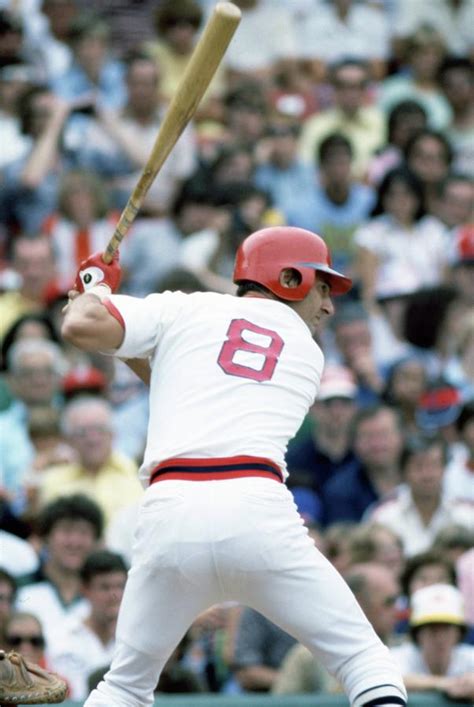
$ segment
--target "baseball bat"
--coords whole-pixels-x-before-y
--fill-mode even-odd
[[[170,102],[160,127],[150,156],[121,214],[119,221],[103,255],[104,262],[110,263],[133,222],[154,179],[186,126],[193,116],[220,63],[240,21],[241,15],[240,9],[230,2],[218,2],[192,54],[175,94]]]

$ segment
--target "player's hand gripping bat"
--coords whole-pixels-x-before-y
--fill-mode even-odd
[[[110,263],[134,220],[154,179],[186,126],[192,118],[220,63],[240,21],[241,15],[240,9],[230,2],[218,2],[194,50],[174,96],[170,102],[159,130],[151,154],[131,195],[121,215],[120,219],[103,255],[104,263]]]

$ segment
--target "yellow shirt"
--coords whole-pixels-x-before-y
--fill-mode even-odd
[[[72,463],[57,465],[44,471],[40,478],[40,502],[42,506],[62,495],[70,495],[76,493],[83,493],[93,499],[101,508],[105,517],[106,526],[118,510],[137,501],[143,495],[143,489],[137,475],[137,466],[133,461],[113,451],[111,456],[101,469],[95,474],[88,473],[77,463]]]
[[[377,107],[362,107],[354,117],[349,118],[337,108],[324,111],[307,119],[304,123],[300,139],[299,150],[301,158],[307,162],[312,163],[317,161],[316,152],[322,140],[333,133],[341,133],[351,142],[354,153],[353,173],[355,177],[362,179],[366,174],[369,162],[376,150],[384,145],[386,141],[386,132],[384,115]]]
[[[168,45],[160,41],[147,43],[145,49],[156,62],[160,73],[160,93],[167,102],[173,97],[186,68],[190,58],[191,54],[182,55],[172,52]],[[223,95],[225,88],[224,70],[221,66],[217,68],[214,77],[204,95],[206,98],[219,96]]]
[[[23,315],[32,312],[36,312],[41,310],[40,304],[26,298],[18,291],[9,291],[0,295],[0,340],[3,338],[11,326]]]

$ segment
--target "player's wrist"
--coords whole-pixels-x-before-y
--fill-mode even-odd
[[[109,298],[112,292],[111,287],[104,283],[100,283],[89,288],[85,290],[84,294],[93,295],[98,298],[102,302]]]

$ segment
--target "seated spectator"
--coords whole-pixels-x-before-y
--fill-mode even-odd
[[[422,183],[424,198],[424,207],[430,215],[436,214],[438,197],[440,186],[447,177],[451,167],[453,155],[451,146],[444,133],[431,130],[421,130],[407,142],[404,153],[406,165],[419,179]]]
[[[68,29],[68,43],[72,52],[72,61],[69,67],[52,81],[52,87],[55,94],[67,100],[83,97],[94,94],[96,98],[101,104],[111,107],[119,107],[124,103],[125,97],[124,72],[123,65],[112,56],[110,50],[110,28],[98,14],[84,11],[72,20]]]
[[[118,214],[109,210],[107,193],[101,181],[93,173],[77,170],[65,173],[61,181],[58,196],[58,209],[47,218],[42,228],[42,232],[50,237],[56,257],[56,270],[58,277],[73,283],[80,262],[94,252],[104,251],[115,228],[118,218]]]
[[[116,512],[125,506],[132,504],[141,497],[143,490],[137,476],[137,465],[131,460],[116,452],[113,446],[112,409],[110,405],[105,399],[85,395],[74,399],[66,405],[62,419],[63,432],[67,441],[77,453],[77,461],[55,466],[43,472],[39,482],[39,502],[43,505],[63,495],[78,493],[84,493],[100,505],[107,525]]]
[[[451,355],[445,363],[444,372],[444,377],[447,383],[455,387],[459,392],[462,400],[468,402],[474,399],[474,330],[474,313],[472,309],[468,309],[464,312],[459,314],[457,325],[457,330],[453,332],[453,337]]]
[[[474,217],[472,223],[468,225],[455,230],[451,244],[451,251],[449,259],[448,281],[455,290],[458,297],[467,307],[471,307],[474,301]]]
[[[354,523],[347,521],[331,523],[324,531],[324,553],[327,558],[340,574],[344,574],[348,569],[351,563],[350,546],[350,541],[352,534],[358,527],[358,523]]]
[[[364,63],[351,59],[344,59],[331,67],[330,77],[334,92],[335,106],[308,118],[303,125],[300,141],[300,150],[302,158],[311,164],[322,140],[329,135],[337,132],[345,136],[350,142],[354,151],[354,160],[353,171],[355,177],[361,179],[365,177],[372,157],[385,141],[385,122],[382,112],[374,106],[367,105],[368,70]]]
[[[474,675],[472,669],[474,662],[474,647],[460,643],[466,630],[466,622],[461,592],[453,586],[444,584],[435,584],[416,591],[411,598],[410,630],[411,641],[391,650],[392,654],[402,671],[407,690],[414,692],[418,691],[437,690],[451,699],[474,700]]]
[[[459,446],[458,451],[449,462],[446,468],[443,486],[444,492],[448,500],[463,499],[467,501],[474,502],[474,481],[473,477],[474,459],[474,406],[473,402],[468,400],[463,406],[457,419],[455,424],[459,435]]]
[[[439,531],[435,537],[432,546],[433,550],[448,557],[456,566],[459,557],[469,550],[474,546],[474,532],[462,525],[458,524],[454,524],[446,526]]]
[[[174,95],[188,63],[198,39],[199,31],[203,22],[203,11],[198,0],[165,0],[156,7],[154,14],[154,27],[157,39],[145,43],[144,50],[155,62],[161,77],[160,84],[160,93],[166,103],[170,102]],[[222,108],[220,102],[226,87],[225,65],[223,63],[217,70],[198,108],[196,116],[197,121],[214,117],[221,118]]]
[[[453,168],[474,178],[474,110],[473,106],[474,66],[472,60],[464,57],[448,57],[441,65],[438,75],[441,89],[450,106],[452,113],[452,118],[444,130],[453,148],[454,155],[453,162]]]
[[[75,148],[77,163],[84,169],[93,172],[105,180],[108,188],[112,190],[112,206],[121,210],[125,205],[149,157],[162,121],[165,107],[160,95],[160,76],[154,60],[141,53],[132,53],[126,62],[124,106],[114,110],[106,108],[99,103],[93,103],[93,116],[78,132],[79,143]],[[184,131],[147,193],[141,209],[141,215],[156,218],[167,214],[182,182],[189,177],[195,167],[196,151],[194,131],[190,124]]]
[[[387,144],[376,152],[369,165],[367,177],[369,183],[376,186],[381,182],[387,172],[399,166],[402,161],[406,145],[413,135],[427,127],[427,114],[424,108],[415,100],[407,99],[395,104],[389,112],[387,120]]]
[[[474,639],[472,627],[474,626],[474,548],[463,553],[458,559],[456,565],[456,570],[459,580],[459,587],[464,599],[466,611],[466,620],[471,626],[471,643],[474,643]]]
[[[396,103],[402,100],[412,99],[418,102],[426,111],[429,127],[438,130],[444,130],[449,122],[451,115],[449,104],[439,89],[438,78],[438,70],[446,53],[446,48],[442,37],[433,27],[425,26],[420,28],[408,38],[405,54],[402,58],[401,68],[398,73],[383,80],[380,85],[380,93],[378,101],[381,108],[388,113]]]
[[[20,611],[14,611],[8,619],[5,628],[6,637],[5,640],[5,647],[21,654],[25,660],[35,664],[46,670],[51,670],[51,666],[46,655],[46,641],[42,629],[41,623],[35,615],[31,613]]]
[[[304,485],[317,492],[339,471],[355,463],[355,455],[350,446],[350,429],[356,409],[355,398],[357,388],[351,371],[341,366],[327,365],[324,369],[317,398],[309,411],[310,429],[308,434],[290,442],[286,456],[286,461],[290,474],[289,482],[291,487]]]
[[[353,149],[349,140],[340,133],[332,133],[323,138],[318,147],[319,172],[310,192],[294,193],[292,206],[287,213],[288,222],[292,225],[316,231],[323,236],[331,251],[334,266],[351,275],[353,268],[354,246],[353,235],[357,228],[368,216],[374,204],[374,193],[371,188],[355,180],[351,175],[351,167],[353,160]]]
[[[277,677],[283,658],[295,643],[295,639],[256,611],[249,608],[244,608],[239,621],[235,643],[233,662],[233,668],[236,680],[244,692],[267,692],[271,690]]]
[[[278,671],[276,679],[271,690],[273,694],[329,693],[339,691],[340,687],[335,679],[330,676],[322,665],[318,662],[307,648],[301,644],[297,644],[289,650],[284,658]]]
[[[270,110],[269,100],[266,93],[262,93],[259,82],[247,79],[240,82],[226,92],[224,99],[224,129],[219,139],[225,144],[236,145],[242,145],[252,150],[256,157],[258,156],[258,148],[260,139],[264,137],[268,125]]]
[[[389,497],[368,510],[365,519],[382,523],[393,529],[401,537],[406,555],[410,556],[428,549],[432,544],[437,533],[444,527],[456,522],[471,530],[474,530],[474,520],[469,504],[463,501],[447,501],[443,492],[443,477],[446,464],[446,449],[442,439],[438,436],[418,436],[407,440],[400,461],[400,467],[404,484]]]
[[[0,171],[12,162],[23,157],[29,149],[29,139],[26,135],[22,134],[18,112],[18,102],[21,94],[33,86],[37,76],[34,67],[23,64],[12,64],[3,67],[0,71],[0,129],[2,136],[2,146],[0,152]]]
[[[127,568],[121,556],[106,550],[99,550],[88,555],[80,571],[82,586],[82,594],[89,603],[89,612],[83,617],[73,617],[56,628],[55,634],[50,636],[49,647],[50,669],[62,675],[67,681],[70,687],[69,697],[73,700],[82,701],[88,697],[87,677],[96,669],[111,662],[115,641],[115,633],[118,614],[127,575]]]
[[[287,217],[293,207],[295,194],[302,198],[305,193],[308,200],[314,188],[314,183],[316,175],[314,167],[301,161],[297,154],[298,138],[300,130],[299,124],[295,121],[281,121],[269,126],[265,140],[268,153],[256,169],[254,178],[256,185],[269,193],[275,206]]]
[[[57,207],[58,190],[63,171],[74,167],[74,157],[65,144],[65,128],[72,113],[82,110],[84,106],[84,98],[67,101],[55,95],[45,86],[36,85],[22,93],[19,100],[18,109],[21,131],[30,141],[30,147],[22,157],[8,164],[3,171],[3,182],[0,203],[0,213],[11,235],[16,235],[20,232],[29,236],[37,236],[44,221]]]
[[[400,420],[395,410],[385,405],[376,405],[359,411],[355,417],[352,430],[353,449],[358,460],[358,464],[340,472],[327,482],[322,491],[325,525],[342,521],[360,521],[365,511],[376,501],[393,492],[400,482],[400,473],[399,460],[403,442]]]
[[[402,167],[388,172],[379,186],[377,202],[372,212],[372,219],[358,229],[353,238],[357,247],[357,272],[360,283],[362,299],[371,307],[378,298],[411,293],[422,288],[435,286],[442,282],[447,264],[447,242],[444,228],[439,221],[425,214],[422,185],[414,174]]]
[[[7,647],[5,641],[5,628],[8,620],[13,611],[17,587],[17,583],[13,575],[0,566],[0,648],[5,650]]]
[[[20,236],[13,239],[11,246],[10,263],[12,269],[18,278],[17,286],[0,294],[0,340],[4,337],[12,325],[24,314],[40,312],[44,309],[44,296],[45,288],[55,275],[55,258],[49,239],[42,237],[31,238]]]
[[[2,430],[0,437],[0,468],[2,472],[2,483],[9,494],[18,501],[23,509],[22,491],[26,475],[35,457],[33,445],[28,436],[28,421],[30,412],[33,408],[44,405],[61,406],[61,379],[65,372],[66,364],[60,348],[54,342],[43,339],[20,339],[11,347],[7,363],[9,376],[9,387],[13,395],[13,400],[8,409],[0,413],[0,422]]]
[[[471,224],[471,229],[474,222],[474,183],[472,178],[458,172],[450,172],[445,179],[439,186],[438,197],[438,201],[435,215],[447,228],[454,237],[458,230]]]
[[[350,565],[374,562],[384,566],[392,572],[398,581],[403,571],[404,563],[403,545],[400,536],[387,526],[377,522],[368,524],[361,524],[350,534],[349,543]]]
[[[402,425],[405,435],[418,432],[416,414],[420,397],[427,387],[428,379],[426,368],[420,356],[414,355],[408,355],[396,361],[389,369],[384,390],[382,397],[385,403],[397,409],[400,416]]]
[[[42,543],[40,568],[19,590],[16,602],[16,608],[35,614],[41,622],[47,640],[56,629],[64,623],[65,619],[72,616],[84,617],[89,609],[89,603],[82,594],[80,570],[87,556],[94,550],[102,535],[103,527],[103,518],[100,508],[95,502],[80,494],[67,497],[61,497],[44,507],[38,516],[35,531]]]
[[[9,352],[14,343],[19,340],[30,339],[44,339],[59,344],[60,340],[52,322],[49,318],[46,312],[39,311],[25,314],[18,318],[7,331],[1,343],[0,354],[0,369],[6,372]]]

